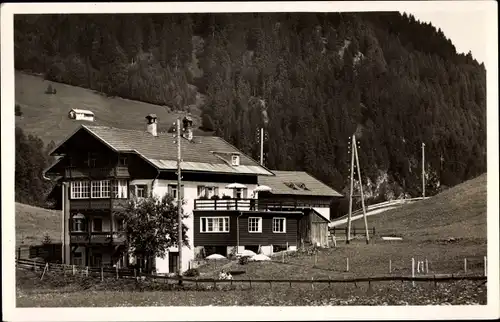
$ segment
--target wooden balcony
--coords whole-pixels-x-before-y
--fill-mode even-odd
[[[128,203],[129,199],[113,199],[109,198],[97,199],[87,198],[89,199],[70,199],[70,209],[74,211],[83,210],[103,210],[120,209],[124,209]]]
[[[128,167],[120,166],[115,167],[97,168],[76,168],[70,167],[65,169],[65,179],[75,179],[86,178],[95,179],[118,178],[129,178],[130,176],[128,169]]]
[[[231,210],[254,211],[262,211],[271,210],[276,211],[283,210],[304,209],[316,207],[329,207],[329,203],[314,202],[316,203],[295,201],[275,201],[252,199],[209,199],[211,200],[203,199],[195,199],[194,204],[194,210]]]
[[[70,232],[70,240],[72,244],[115,244],[117,245],[125,243],[125,237],[123,233],[119,232],[114,232],[113,234],[110,232]]]

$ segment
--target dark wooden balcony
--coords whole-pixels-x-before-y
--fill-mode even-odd
[[[263,211],[270,210],[277,211],[282,210],[305,209],[317,207],[329,207],[329,203],[315,202],[287,201],[275,201],[252,199],[195,199],[194,204],[194,210],[231,210],[254,211]]]
[[[125,235],[121,232],[113,232],[115,233],[107,232],[70,232],[70,240],[72,244],[125,244]]]
[[[83,210],[103,210],[120,209],[124,209],[128,203],[129,199],[121,199],[103,198],[95,199],[90,198],[86,199],[70,199],[70,209],[74,211]]]
[[[78,168],[70,167],[65,169],[65,179],[73,179],[86,178],[95,179],[118,178],[129,178],[130,176],[128,169],[128,167],[122,166],[115,166],[117,167],[95,168]]]

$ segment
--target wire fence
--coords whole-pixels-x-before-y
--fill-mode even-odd
[[[268,285],[272,288],[278,284],[291,286],[296,284],[307,285],[314,289],[315,285],[322,285],[343,284],[347,283],[354,284],[366,282],[370,283],[375,282],[388,282],[392,281],[411,282],[415,285],[415,282],[432,282],[436,285],[438,283],[460,281],[466,280],[473,281],[487,281],[486,275],[474,273],[474,274],[461,273],[455,274],[430,274],[427,272],[419,276],[413,271],[411,275],[390,275],[363,277],[340,278],[298,279],[253,279],[249,278],[237,279],[197,278],[146,274],[134,269],[94,267],[88,267],[40,262],[40,261],[21,259],[16,259],[16,267],[19,269],[35,271],[39,273],[41,280],[48,274],[59,276],[81,276],[98,278],[102,281],[112,278],[117,280],[124,279],[151,280],[155,282],[162,282],[168,284],[175,284],[186,283],[197,288],[205,283],[216,288],[222,284],[233,286],[239,285],[251,288],[260,284]],[[414,270],[414,259],[412,261]]]

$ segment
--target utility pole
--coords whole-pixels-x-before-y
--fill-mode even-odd
[[[364,220],[366,237],[366,243],[369,244],[369,233],[368,229],[366,211],[364,199],[364,195],[363,191],[361,173],[358,154],[357,149],[355,138],[353,135],[353,142],[355,155],[356,159],[356,163],[358,176],[360,188],[360,191],[362,206]]]
[[[350,242],[351,221],[352,207],[353,190],[354,184],[353,185],[354,176],[354,157],[353,144],[352,144],[354,137],[353,135],[353,140],[352,139],[350,143],[351,147],[350,149],[351,157],[350,180],[350,193],[349,202],[348,223],[348,229],[346,239],[346,243],[349,244]]]
[[[264,128],[260,128],[260,164],[263,165],[264,163],[263,149],[264,145]]]
[[[425,198],[425,143],[422,142],[422,197]]]
[[[182,205],[181,192],[181,140],[182,136],[181,135],[181,130],[180,119],[177,119],[177,124],[176,128],[177,132],[177,199],[178,207],[177,211],[178,217],[178,272],[178,276],[181,277],[182,267],[182,225],[182,214],[181,210]],[[179,280],[179,284],[182,284],[182,280]]]

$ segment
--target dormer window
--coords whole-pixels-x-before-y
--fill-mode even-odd
[[[238,166],[240,163],[240,157],[239,155],[233,154],[231,157],[231,164],[234,166]]]
[[[119,161],[119,166],[126,166],[128,165],[127,161],[128,163],[127,157],[125,156],[120,156]]]

